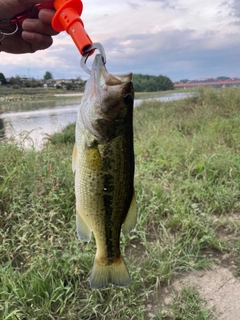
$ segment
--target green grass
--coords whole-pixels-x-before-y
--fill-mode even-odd
[[[213,310],[205,307],[205,303],[204,302],[200,297],[198,293],[195,288],[183,288],[180,292],[175,298],[171,307],[169,313],[171,317],[177,320],[204,320],[213,319],[212,314]]]
[[[70,124],[66,126],[62,132],[57,132],[53,134],[47,138],[47,142],[55,145],[64,144],[71,144],[73,147],[73,145],[75,141],[75,124]]]
[[[118,288],[110,286],[103,290],[90,290],[88,280],[95,253],[95,244],[93,239],[89,245],[78,241],[75,234],[75,204],[73,175],[71,169],[71,157],[73,144],[74,126],[70,126],[63,135],[54,135],[41,151],[29,149],[10,141],[0,142],[0,319],[7,320],[48,320],[52,319],[75,320],[152,319],[175,320],[192,319],[196,320],[213,319],[211,310],[207,309],[196,291],[188,289],[179,293],[168,308],[167,313],[162,313],[161,302],[156,299],[160,287],[168,286],[179,275],[198,269],[211,268],[212,258],[208,253],[220,253],[232,252],[237,266],[236,277],[240,274],[239,242],[240,226],[239,214],[240,208],[240,90],[236,88],[219,90],[209,89],[200,90],[200,96],[184,100],[165,103],[157,102],[146,103],[135,109],[134,119],[136,167],[135,183],[138,206],[138,221],[136,227],[127,238],[122,237],[122,246],[133,283],[127,288]],[[148,312],[148,305],[154,305],[153,312]]]

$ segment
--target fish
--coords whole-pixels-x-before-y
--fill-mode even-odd
[[[78,112],[76,124],[75,141],[72,158],[72,168],[75,175],[76,221],[76,227],[78,238],[83,241],[90,242],[92,232],[95,238],[97,250],[90,276],[90,287],[94,289],[104,288],[111,284],[122,287],[130,285],[131,279],[120,249],[120,239],[121,231],[125,236],[135,227],[137,216],[136,199],[134,189],[134,155],[133,132],[133,115],[134,93],[131,73],[122,75],[113,75],[108,72],[102,58],[101,54],[97,54],[94,59],[90,78],[87,81]]]

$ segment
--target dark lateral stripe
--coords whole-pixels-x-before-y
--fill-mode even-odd
[[[105,230],[106,240],[107,254],[108,258],[112,258],[114,254],[113,249],[113,235],[111,227],[111,220],[113,213],[113,208],[112,203],[113,205],[113,199],[112,195],[105,194],[103,197],[104,204],[106,216],[105,217]]]

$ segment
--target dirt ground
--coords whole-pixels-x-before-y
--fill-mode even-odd
[[[240,320],[240,280],[235,278],[230,270],[226,268],[222,267],[214,267],[214,269],[210,271],[198,272],[195,274],[188,275],[185,279],[177,280],[173,285],[178,292],[180,288],[188,286],[192,286],[196,288],[201,296],[206,302],[207,307],[214,307],[215,311],[214,313],[215,317],[219,320]]]
[[[164,287],[161,297],[164,301],[164,306],[165,308],[172,303],[172,297],[173,293],[179,292],[182,288],[195,287],[199,293],[201,297],[206,303],[206,307],[210,308],[214,308],[214,316],[219,320],[240,320],[240,280],[234,276],[234,271],[235,267],[233,263],[231,263],[227,266],[223,266],[222,264],[214,264],[210,270],[197,271],[187,274],[179,279],[175,280],[169,287]],[[226,255],[225,259],[229,261],[229,255]],[[224,256],[221,261],[224,262]]]

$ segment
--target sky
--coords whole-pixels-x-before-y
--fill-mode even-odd
[[[184,79],[202,79],[221,76],[240,77],[240,0],[127,0],[89,0],[83,1],[83,12],[81,16],[88,34],[93,42],[100,42],[105,48],[107,59],[106,66],[109,72],[117,74],[130,72],[153,75],[166,75],[173,81]],[[80,67],[81,56],[67,32],[62,32],[54,38],[54,43],[49,49],[37,52],[33,54],[15,55],[0,52],[0,71],[7,77],[19,75],[32,77],[36,79],[42,79],[46,71],[50,71],[55,79],[64,78],[68,79],[79,77],[86,80],[88,76]],[[87,64],[90,69],[92,60],[90,56]]]

